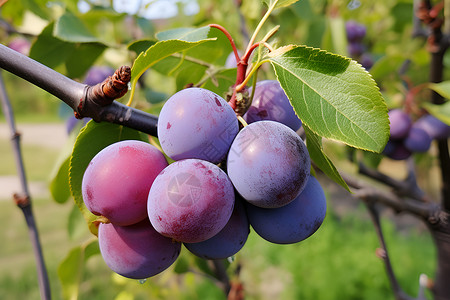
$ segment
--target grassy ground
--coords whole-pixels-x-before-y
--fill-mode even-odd
[[[37,181],[48,180],[49,175],[51,172],[54,165],[54,161],[59,153],[59,149],[49,149],[48,147],[44,147],[33,145],[27,145],[22,147],[24,162],[28,180]],[[5,175],[16,175],[16,164],[12,150],[11,142],[6,139],[0,139],[0,155],[1,159],[0,168],[0,176]]]

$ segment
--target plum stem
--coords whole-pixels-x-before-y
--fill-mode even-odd
[[[211,28],[215,28],[223,32],[230,42],[236,60],[236,64],[238,64],[240,60],[239,54],[236,47],[235,43],[230,33],[222,26],[218,24],[211,24],[209,25]]]

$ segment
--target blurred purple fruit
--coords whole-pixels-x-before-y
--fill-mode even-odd
[[[22,54],[27,55],[28,55],[31,47],[31,45],[30,41],[22,37],[18,37],[11,40],[11,41],[8,46],[12,49]]]
[[[360,41],[365,37],[366,33],[366,27],[363,25],[357,22],[353,21],[348,21],[345,26],[346,28],[347,38],[349,42],[353,42]]]
[[[410,157],[412,153],[411,151],[406,148],[402,141],[395,141],[389,140],[384,150],[383,149],[383,154],[392,159],[397,160],[404,160]]]
[[[407,136],[412,125],[412,121],[408,114],[406,114],[403,110],[399,109],[394,109],[390,111],[389,110],[390,132],[390,138],[393,140],[399,140],[404,138]]]
[[[234,52],[232,51],[228,56],[225,63],[225,67],[228,68],[235,68],[237,67],[237,63]],[[240,51],[238,51],[238,55],[240,56],[242,55]]]
[[[74,115],[71,115],[66,121],[66,131],[68,135],[75,129],[78,124],[82,122],[83,126],[84,126],[92,119],[87,117],[81,119],[77,119]]]
[[[431,115],[425,115],[417,120],[414,124],[413,127],[421,128],[422,129],[427,132],[432,139],[446,139],[450,137],[450,126],[441,121],[435,117]]]
[[[350,56],[353,57],[357,57],[361,56],[364,52],[366,50],[364,45],[358,42],[352,42],[348,44],[348,51]]]
[[[106,66],[94,66],[89,69],[89,70],[84,81],[85,84],[90,85],[94,85],[103,81],[108,77],[113,75],[115,71],[113,68]]]
[[[430,148],[432,139],[426,131],[420,128],[416,127],[413,126],[410,130],[407,136],[403,142],[406,148],[411,151],[414,152],[426,152]]]
[[[370,54],[365,53],[363,54],[362,54],[359,60],[360,64],[367,70],[368,70],[372,67],[374,63],[373,59]]]

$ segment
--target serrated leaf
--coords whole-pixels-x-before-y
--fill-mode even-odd
[[[85,43],[100,42],[100,40],[90,32],[81,20],[72,13],[67,12],[61,16],[55,23],[54,31],[53,32],[54,36],[64,41],[75,43]]]
[[[97,240],[92,240],[87,243],[80,246],[73,248],[61,263],[58,268],[58,276],[60,280],[62,289],[63,299],[68,300],[72,300],[78,299],[79,291],[79,287],[84,270],[85,264],[88,258],[95,254],[99,253]]]
[[[69,184],[69,172],[70,158],[76,138],[76,134],[72,132],[69,137],[56,160],[54,167],[50,175],[50,180],[49,187],[50,193],[54,201],[61,203],[65,203],[71,196]]]
[[[51,195],[54,200],[59,203],[65,203],[70,197],[70,190],[68,177],[69,169],[70,159],[68,156],[65,161],[61,164],[56,174],[51,181],[49,187]]]
[[[97,235],[97,229],[92,223],[97,217],[88,211],[83,201],[81,188],[83,175],[89,163],[96,154],[104,148],[109,145],[122,140],[141,140],[145,141],[145,139],[141,133],[135,130],[115,124],[107,123],[97,123],[91,120],[80,132],[76,140],[70,162],[69,175],[69,182],[72,195],[78,207],[79,208],[88,224],[90,230],[93,234]]]
[[[315,134],[307,127],[303,125],[306,135],[306,139],[308,151],[313,162],[331,179],[343,187],[350,192],[350,190],[348,186],[341,176],[332,162],[323,151],[322,142],[321,138]]]
[[[428,84],[428,87],[436,92],[446,99],[450,99],[450,81],[442,81],[444,82],[436,83],[432,83]]]
[[[145,40],[137,40],[127,46],[128,50],[133,51],[137,54],[139,54],[142,52],[144,52],[156,43],[156,42],[157,41],[144,39]]]
[[[353,147],[376,152],[382,152],[389,137],[389,124],[387,112],[387,107],[375,82],[363,67],[350,59],[321,50],[302,46],[286,46],[269,54],[269,59],[275,71],[276,75],[296,112],[304,124],[317,135],[334,140],[340,141]]]
[[[443,122],[450,126],[450,102],[446,102],[446,103],[439,105],[428,103],[423,104],[423,106],[427,109],[429,113]]]
[[[161,41],[174,40],[180,40],[188,42],[198,42],[196,41],[207,39],[210,31],[212,27],[206,26],[199,28],[181,28],[171,29],[166,31],[160,32],[156,34],[156,38]]]
[[[215,40],[213,39],[205,39],[194,42],[189,42],[178,40],[172,40],[162,41],[158,42],[152,46],[145,52],[140,54],[136,59],[133,64],[131,72],[131,85],[130,102],[133,98],[137,82],[140,77],[147,69],[151,67],[158,62],[167,57],[175,53],[187,50],[201,44],[205,42]]]
[[[275,4],[275,8],[286,7],[300,0],[267,0],[263,0],[263,4],[264,3],[269,7],[270,7]]]

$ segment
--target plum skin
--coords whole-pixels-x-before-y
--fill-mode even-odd
[[[299,242],[314,234],[321,225],[326,215],[326,200],[324,192],[318,180],[311,175],[305,188],[295,200],[283,207],[270,209],[257,207],[250,204],[246,205],[249,222],[258,235],[270,242],[278,244],[290,244]]]
[[[172,163],[157,176],[149,192],[147,210],[149,218],[154,228],[163,235],[181,242],[194,243],[203,241],[212,237],[222,230],[230,218],[233,210],[235,198],[233,186],[226,173],[214,164],[198,159],[186,159]]]
[[[282,123],[296,132],[301,127],[302,123],[296,114],[289,100],[279,82],[275,80],[263,80],[256,83],[254,96],[252,103],[245,115],[244,118],[249,124],[257,121],[268,120],[276,121]],[[253,89],[250,87],[248,91],[250,95]]]
[[[231,144],[239,129],[237,118],[234,111],[222,97],[208,90],[201,88],[187,88],[176,93],[169,98],[164,105],[160,113],[158,121],[158,137],[164,152],[172,159],[177,160],[192,158],[202,159],[214,163],[219,163],[225,158]]]
[[[311,163],[308,151],[302,139],[290,128],[278,122],[272,121],[259,121],[250,124],[242,129],[234,140],[228,155],[227,164],[227,172],[238,193],[247,201],[254,205],[269,208],[280,207],[295,199],[305,186],[309,176]]]
[[[151,225],[148,219],[144,219],[142,222],[128,226],[118,226],[111,223],[101,223],[99,226],[98,236],[100,251],[103,258],[108,267],[118,274],[128,278],[137,279],[144,279],[158,274],[166,269],[173,264],[179,255],[181,248],[181,244],[174,241],[157,233]]]
[[[217,234],[211,238],[199,243],[184,243],[184,246],[192,253],[204,259],[224,259],[235,255],[244,245],[248,237],[250,231],[249,228],[249,223],[243,201],[245,201],[237,195],[233,212],[229,220],[223,229]]]
[[[146,210],[148,192],[155,178],[168,164],[167,160],[161,152],[155,147],[145,142],[136,140],[126,140],[109,145],[96,154],[89,164],[84,174],[82,181],[82,193],[84,202],[89,211],[96,215],[101,215],[105,217],[114,224],[124,226],[136,223],[147,217]]]

